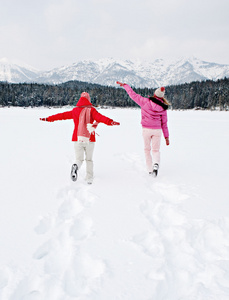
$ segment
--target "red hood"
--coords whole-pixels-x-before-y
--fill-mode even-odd
[[[78,101],[76,105],[77,106],[93,106],[90,101],[86,98],[85,97],[81,97]]]

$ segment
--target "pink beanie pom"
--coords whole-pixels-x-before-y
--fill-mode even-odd
[[[91,102],[90,96],[89,93],[85,92],[82,92],[81,95],[81,97],[83,97],[87,99]]]
[[[154,93],[154,95],[160,98],[164,98],[165,90],[165,88],[163,87],[159,87],[161,88],[156,89]]]

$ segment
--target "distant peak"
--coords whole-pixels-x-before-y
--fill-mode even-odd
[[[0,62],[5,63],[9,63],[9,60],[5,57],[4,57],[0,59]]]

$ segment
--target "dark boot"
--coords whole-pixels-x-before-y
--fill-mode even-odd
[[[154,177],[157,177],[158,173],[159,165],[160,164],[156,163],[153,165],[153,172],[150,172],[148,173]]]
[[[77,174],[78,168],[77,164],[73,164],[71,170],[71,179],[74,181],[78,180],[77,179]]]

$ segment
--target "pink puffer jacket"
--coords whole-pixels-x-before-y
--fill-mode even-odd
[[[162,129],[164,137],[168,139],[169,135],[167,124],[167,111],[165,110],[159,105],[153,102],[148,98],[143,97],[140,95],[134,92],[131,87],[127,84],[125,84],[124,87],[126,91],[132,100],[136,102],[141,108],[141,117],[142,117],[141,121],[142,127],[156,129]],[[157,99],[162,101],[159,97]]]

